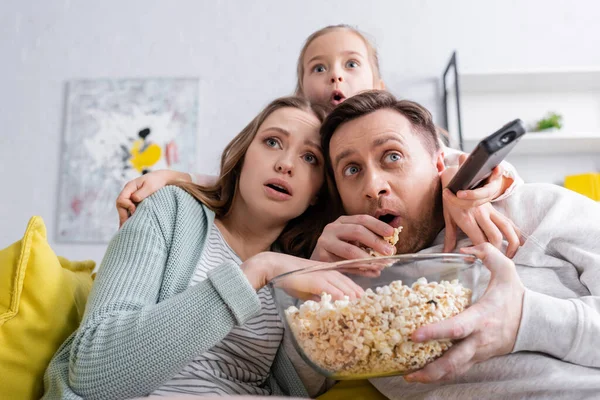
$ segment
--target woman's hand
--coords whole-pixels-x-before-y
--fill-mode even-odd
[[[504,178],[499,165],[493,171],[485,186],[474,190],[459,191],[456,196],[448,189],[443,190],[443,202],[444,216],[446,228],[445,232],[444,247],[445,252],[451,251],[456,247],[457,239],[457,228],[461,229],[475,245],[489,242],[501,250],[503,236],[508,242],[506,254],[510,259],[514,256],[520,244],[521,240],[513,223],[488,203],[503,193],[506,188]],[[445,188],[458,170],[458,167],[448,167],[441,174],[442,184]],[[464,163],[466,156],[461,156],[460,164]]]
[[[292,296],[303,300],[318,298],[323,292],[327,292],[335,299],[340,299],[346,296],[355,299],[363,294],[363,289],[346,276],[337,271],[316,271],[311,273],[297,274],[280,279],[276,286],[282,288]],[[259,290],[275,277],[284,273],[294,271],[319,264],[313,261],[279,253],[265,252],[256,255],[245,261],[241,266],[242,270],[255,290]]]
[[[169,170],[157,170],[141,176],[127,183],[119,195],[116,201],[116,205],[119,216],[119,226],[122,226],[124,223],[135,211],[137,204],[152,194],[168,184],[175,181],[191,181],[191,176],[186,173]]]

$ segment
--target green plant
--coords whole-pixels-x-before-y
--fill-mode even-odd
[[[535,131],[542,131],[548,129],[554,128],[558,129],[562,128],[562,115],[552,112],[548,113],[546,117],[540,120],[535,123]]]

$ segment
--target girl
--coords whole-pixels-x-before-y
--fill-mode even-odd
[[[327,212],[326,205],[319,201],[327,196],[324,180],[324,161],[318,132],[324,113],[300,97],[276,99],[229,143],[222,155],[220,175],[213,186],[184,183],[164,188],[140,204],[136,212],[111,241],[99,271],[80,327],[61,347],[49,365],[45,378],[46,398],[129,398],[151,394],[186,393],[201,394],[308,395],[281,346],[283,331],[270,290],[264,287],[267,281],[279,274],[309,265],[310,261],[284,254],[267,252],[274,245],[290,255],[306,256],[314,246]],[[329,292],[338,298],[345,294],[355,299],[363,290],[340,273],[327,273],[316,279],[288,279],[287,288],[297,295],[308,296]]]
[[[329,107],[335,107],[346,99],[366,90],[385,88],[380,72],[377,50],[367,38],[357,30],[347,25],[327,26],[307,38],[298,58],[296,94],[306,98],[311,102]],[[485,203],[504,198],[510,194],[515,186],[522,182],[514,169],[509,163],[503,162],[504,174],[501,168],[497,168],[484,187],[470,191],[459,191],[455,197],[452,193],[445,193],[444,203],[447,231],[446,229],[445,251],[453,250],[456,240],[456,226],[460,227],[472,240],[476,245],[489,240],[498,247],[503,236],[507,238],[509,245],[509,256],[513,255],[520,243],[512,238],[518,237],[509,225],[498,226],[489,215],[498,213],[488,204],[485,212],[479,212],[478,207]],[[128,183],[120,194],[117,200],[117,207],[121,225],[135,210],[136,204],[169,182],[178,181],[212,182],[213,177],[165,170],[151,173],[140,177]],[[459,164],[460,151],[445,148],[447,166]]]

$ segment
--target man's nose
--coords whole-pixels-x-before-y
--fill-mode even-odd
[[[382,196],[386,195],[390,193],[390,187],[388,181],[383,177],[379,174],[375,172],[370,174],[367,179],[365,187],[364,193],[367,198],[373,199],[377,199]]]

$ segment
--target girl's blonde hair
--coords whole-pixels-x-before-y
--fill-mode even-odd
[[[296,108],[310,113],[316,116],[322,124],[325,117],[325,111],[322,107],[310,104],[306,99],[294,96],[275,99],[251,121],[226,147],[222,154],[219,177],[213,186],[202,186],[187,182],[178,182],[173,184],[182,188],[213,211],[217,217],[224,217],[230,212],[233,201],[238,194],[240,176],[244,161],[245,155],[263,122],[275,111],[284,108]],[[328,204],[326,200],[330,195],[328,186],[324,184],[318,195],[317,204],[311,206],[300,216],[288,222],[276,242],[282,252],[303,257],[309,257],[320,234],[329,220],[331,214],[328,210]]]
[[[306,39],[299,56],[297,64],[297,84],[295,92],[295,96],[304,96],[303,87],[304,66],[303,62],[306,51],[309,45],[316,39],[330,32],[337,30],[347,30],[355,34],[361,38],[365,44],[367,48],[369,59],[374,75],[373,77],[374,81],[381,78],[378,53],[376,48],[370,40],[361,32],[357,29],[347,24],[339,24],[325,27],[313,33]]]

